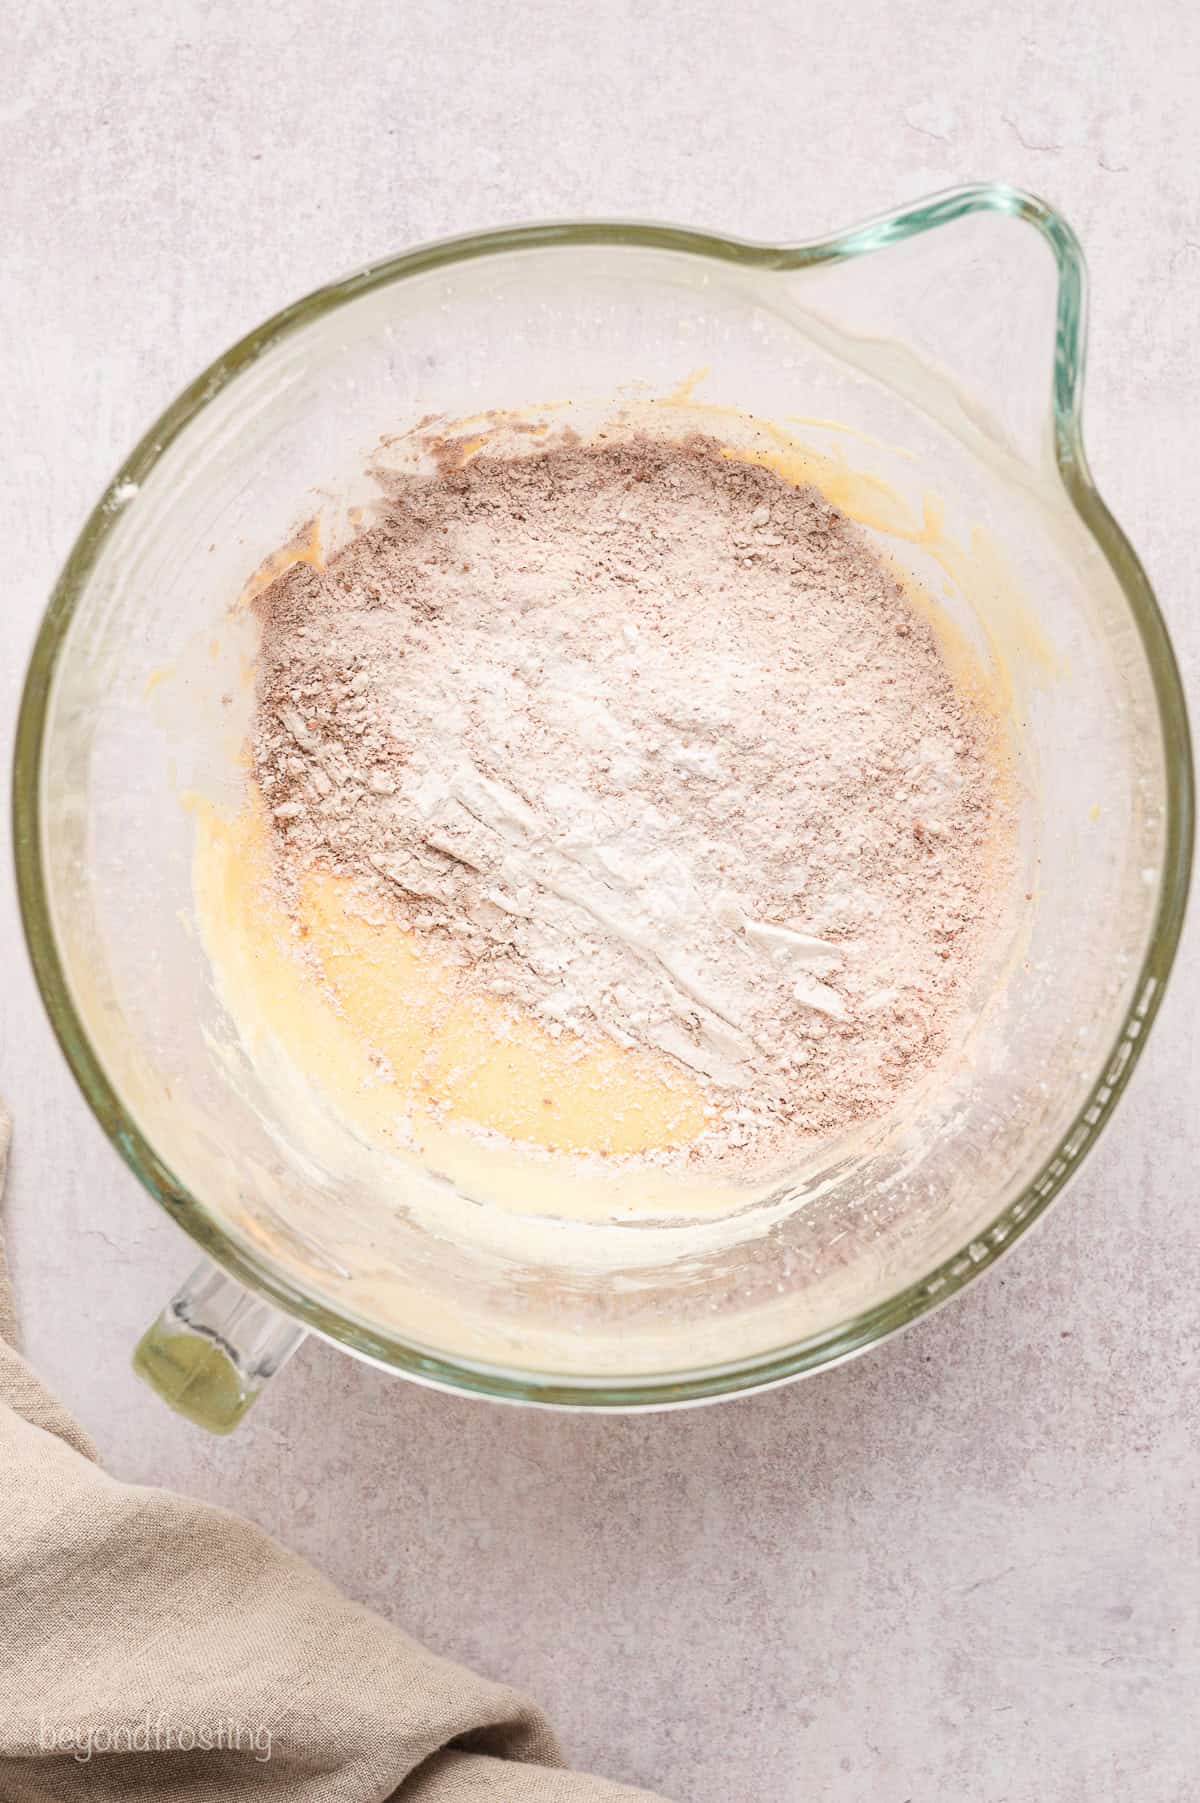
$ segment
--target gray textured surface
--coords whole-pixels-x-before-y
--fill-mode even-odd
[[[0,1084],[17,1114],[9,1226],[29,1349],[124,1474],[201,1493],[248,1513],[439,1648],[527,1686],[549,1705],[577,1759],[693,1802],[1193,1803],[1200,1657],[1196,1005],[1193,933],[1153,1043],[1117,1121],[1065,1201],[994,1277],[888,1350],[810,1384],[701,1412],[628,1421],[519,1413],[420,1392],[310,1344],[232,1443],[208,1443],[135,1386],[127,1353],[192,1254],[104,1146],[53,1045],[21,952],[7,870],[0,885]],[[0,514],[9,572],[0,618],[0,710],[10,716],[37,613],[75,528],[119,457],[184,379],[265,314],[335,271],[416,240],[485,223],[584,212],[664,217],[764,236],[803,236],[963,178],[1014,179],[1061,204],[1085,240],[1094,282],[1089,438],[1101,483],[1160,586],[1189,680],[1198,663],[1195,443],[1200,418],[1198,16],[1191,4],[997,8],[884,0],[839,9],[780,4],[443,3],[30,5],[6,14],[6,78],[0,98],[0,387],[5,465]]]

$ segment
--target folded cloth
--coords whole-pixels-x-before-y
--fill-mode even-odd
[[[556,1739],[539,1711],[518,1694],[436,1657],[381,1618],[347,1600],[307,1565],[237,1516],[166,1491],[121,1483],[102,1470],[92,1443],[16,1352],[12,1299],[0,1247],[0,1800],[147,1799],[160,1803],[224,1803],[245,1796],[281,1803],[466,1803],[646,1803],[649,1793],[565,1770]],[[0,1109],[0,1188],[10,1129]]]

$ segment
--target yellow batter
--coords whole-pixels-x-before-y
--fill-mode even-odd
[[[605,1043],[585,1048],[574,1040],[563,1046],[531,1018],[519,1018],[501,999],[469,989],[464,972],[388,919],[366,919],[349,880],[315,868],[304,873],[293,917],[275,895],[269,864],[269,836],[261,798],[253,787],[241,815],[228,822],[200,804],[195,881],[198,910],[210,954],[216,952],[228,992],[255,1003],[250,1013],[300,1056],[313,1081],[377,1139],[420,1151],[428,1130],[464,1122],[549,1151],[609,1155],[684,1145],[705,1127],[704,1100],[690,1076],[671,1061]]]
[[[261,798],[251,783],[242,812],[232,819],[196,796],[195,889],[198,922],[222,997],[253,1062],[270,1047],[276,1065],[281,1054],[359,1140],[445,1172],[465,1189],[515,1211],[532,1209],[590,1221],[725,1214],[748,1198],[731,1184],[687,1183],[652,1164],[639,1172],[634,1205],[626,1207],[613,1183],[615,1156],[686,1148],[708,1125],[703,1094],[685,1069],[669,1059],[603,1042],[587,1048],[568,1035],[560,1040],[498,998],[472,989],[465,972],[387,918],[367,919],[350,881],[315,868],[304,875],[293,913],[278,900],[269,865],[269,833]],[[994,551],[981,538],[967,549],[946,538],[937,504],[927,501],[920,518],[884,483],[766,426],[754,446],[730,450],[764,463],[791,482],[814,483],[849,517],[929,551],[952,582],[969,592],[973,563],[984,563],[992,598],[1002,586]],[[933,621],[953,675],[980,705],[998,708],[1005,699],[1003,648],[989,631],[990,673],[933,599],[900,572],[915,604]],[[295,559],[320,559],[316,527],[251,581],[252,594]],[[1016,596],[1006,614],[1028,657],[1027,617]],[[732,421],[703,419],[709,431]]]

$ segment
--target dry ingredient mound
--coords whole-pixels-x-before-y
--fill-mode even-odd
[[[282,893],[304,865],[353,878],[364,898],[464,966],[471,984],[542,1020],[564,1053],[597,1037],[667,1055],[706,1088],[712,1125],[687,1155],[746,1159],[877,1116],[940,1058],[979,958],[990,894],[986,848],[998,815],[991,725],[953,685],[931,630],[857,530],[821,496],[700,438],[570,443],[519,458],[484,455],[436,476],[391,477],[372,524],[323,569],[291,567],[255,601],[262,627],[253,765],[271,817]]]

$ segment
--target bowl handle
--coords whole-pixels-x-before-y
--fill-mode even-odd
[[[243,1287],[207,1259],[199,1265],[140,1340],[133,1356],[134,1371],[176,1411],[214,1434],[226,1434],[236,1427],[261,1391],[306,1336],[306,1330]]]

